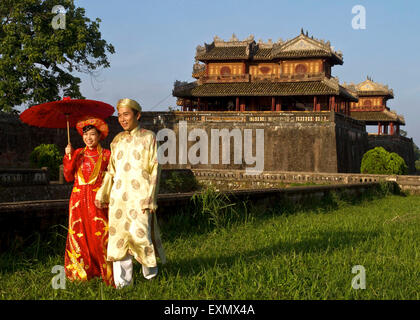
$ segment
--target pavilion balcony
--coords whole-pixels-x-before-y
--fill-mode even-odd
[[[374,106],[353,106],[351,107],[351,111],[360,112],[379,111],[384,111],[385,109],[385,107],[381,105],[376,105],[378,106],[372,105]]]
[[[243,74],[235,75],[230,74],[226,75],[209,75],[201,76],[199,80],[199,84],[210,83],[232,82],[250,82],[250,75],[248,74]]]
[[[251,75],[251,82],[263,81],[278,82],[301,81],[312,81],[321,80],[325,78],[326,76],[324,72],[320,72],[322,73],[316,73],[294,74],[279,74],[257,75]]]
[[[324,72],[320,73],[292,74],[278,74],[256,75],[247,74],[233,75],[232,74],[226,75],[203,75],[199,77],[199,84],[212,83],[240,82],[280,82],[303,81],[320,81],[326,77],[326,74]]]

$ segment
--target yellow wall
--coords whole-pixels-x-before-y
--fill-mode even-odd
[[[322,72],[322,60],[294,60],[290,61],[283,61],[281,65],[283,74],[296,74],[295,69],[297,65],[302,64],[306,66],[307,72],[308,73],[318,73]]]
[[[244,74],[243,69],[244,63],[208,63],[207,67],[209,72],[207,73],[211,76],[212,75],[220,75],[221,73],[221,68],[225,66],[229,67],[231,71],[231,74],[234,75]]]
[[[280,73],[280,65],[277,63],[261,63],[259,64],[250,65],[249,68],[249,74],[254,75],[252,76],[269,75],[279,75]],[[260,70],[264,70],[261,68],[265,68],[270,70],[269,71],[265,73]]]
[[[384,105],[383,104],[383,98],[379,97],[365,97],[367,98],[361,97],[357,103],[353,103],[355,104],[351,107],[358,108],[363,108],[365,107],[364,104],[366,100],[370,100],[371,102],[371,107],[380,106]]]

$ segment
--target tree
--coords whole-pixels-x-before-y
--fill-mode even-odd
[[[99,28],[100,18],[93,21],[86,17],[84,9],[75,6],[72,0],[1,0],[0,5],[0,111],[11,111],[13,107],[21,105],[31,105],[60,99],[62,95],[74,98],[83,98],[79,88],[81,79],[73,75],[75,71],[93,74],[96,69],[110,67],[106,53],[114,54],[114,47],[101,38]],[[64,29],[56,29],[53,25],[53,19],[57,16],[57,12],[53,13],[52,9],[57,5],[62,5],[65,10],[65,24]]]
[[[38,168],[47,167],[49,168],[50,176],[51,180],[58,180],[59,176],[59,167],[63,160],[63,157],[60,152],[57,146],[53,144],[41,144],[32,151],[30,155],[30,161],[32,165]]]
[[[420,150],[418,146],[413,142],[414,153],[415,157],[416,160],[420,160]]]
[[[407,174],[408,168],[403,158],[396,153],[387,151],[382,147],[376,147],[368,151],[364,154],[362,159],[361,166],[361,173],[370,174],[393,174],[400,175]]]

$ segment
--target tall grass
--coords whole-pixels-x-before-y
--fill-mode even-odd
[[[52,266],[63,263],[66,231],[63,227],[52,228],[49,241],[39,240],[34,234],[31,247],[12,249],[0,257],[0,299],[7,299],[419,299],[420,259],[420,197],[395,195],[391,185],[383,185],[374,190],[353,197],[344,193],[332,193],[324,199],[309,198],[299,205],[281,198],[277,203],[261,202],[252,206],[250,201],[235,201],[212,190],[196,196],[185,210],[178,209],[173,215],[159,219],[168,260],[166,265],[161,265],[158,277],[150,282],[142,278],[140,265],[135,264],[134,287],[118,290],[105,286],[100,279],[80,283],[67,281],[66,290],[55,290],[51,288]],[[354,275],[351,271],[354,265],[363,265],[366,270],[367,285],[365,290],[355,290],[350,286]]]

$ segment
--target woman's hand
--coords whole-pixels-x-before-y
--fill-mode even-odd
[[[71,144],[70,143],[66,146],[65,151],[66,155],[71,155],[73,153],[73,149]]]
[[[97,208],[102,209],[107,208],[108,206],[108,204],[107,203],[103,203],[97,200],[94,200],[94,203]]]

